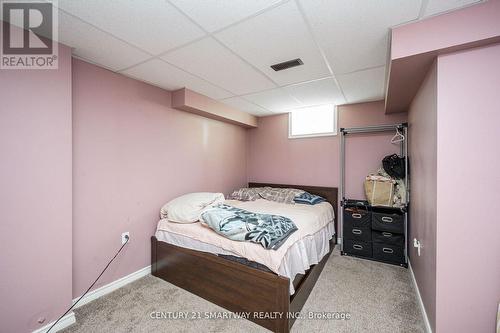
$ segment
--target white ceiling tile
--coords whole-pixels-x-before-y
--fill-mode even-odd
[[[348,103],[355,103],[383,99],[384,97],[385,77],[386,71],[384,66],[348,74],[337,76],[337,80],[342,88]]]
[[[481,2],[480,0],[429,0],[424,12],[424,16],[429,16],[453,10],[458,9],[465,6]]]
[[[64,13],[59,12],[59,41],[74,48],[72,53],[77,56],[112,70],[118,70],[148,59],[149,55],[115,38],[110,35],[103,32],[82,21]]]
[[[337,74],[352,72],[361,69],[384,65],[386,64],[387,59],[389,28],[395,25],[410,21],[418,18],[422,0],[379,0],[375,1],[357,0],[299,0],[320,44],[325,52],[333,71]]]
[[[273,114],[273,112],[269,111],[240,97],[232,97],[230,98],[221,100],[221,102],[241,111],[257,116],[261,116]]]
[[[157,54],[191,41],[202,36],[204,32],[165,0],[151,0],[145,1],[123,0],[104,1],[100,0],[58,0],[58,6],[63,10],[116,36],[153,54]]]
[[[175,5],[192,18],[206,30],[212,32],[236,22],[260,11],[281,0],[202,0],[169,0]]]
[[[299,10],[293,0],[220,32],[214,36],[267,75],[280,85],[284,85],[321,78],[330,75],[328,68],[319,50],[315,44]],[[270,65],[290,60],[297,58],[302,59],[304,65],[277,72],[271,69]]]
[[[288,86],[284,88],[286,90],[294,97],[300,101],[306,106],[318,105],[331,103],[336,104],[343,104],[346,102],[341,92],[333,78],[327,78],[319,80],[313,81],[295,85]]]
[[[291,109],[302,107],[303,105],[286,92],[283,88],[279,88],[242,96],[246,99],[256,104],[273,112],[279,113],[280,112],[285,112]]]
[[[176,90],[185,87],[212,98],[217,99],[226,98],[232,96],[232,94],[190,74],[185,72],[158,59],[153,59],[146,62],[123,71],[122,74],[135,78],[139,80],[145,81],[168,90]]]
[[[225,48],[212,38],[206,38],[171,52],[162,57],[166,61],[207,80],[235,94],[240,95],[271,88],[276,86],[270,80]]]

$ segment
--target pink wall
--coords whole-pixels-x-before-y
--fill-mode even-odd
[[[400,154],[400,145],[389,143],[396,132],[386,132],[388,133],[347,135],[346,144],[346,194],[348,198],[365,198],[363,182],[367,174],[377,171],[381,166],[382,158],[387,155],[395,153]],[[383,101],[378,102],[364,103],[341,106],[339,108],[339,126],[344,128],[353,127],[377,125],[402,123],[407,121],[407,113],[385,114]]]
[[[410,222],[409,240],[416,238],[421,241],[422,247],[421,256],[418,256],[413,245],[409,248],[412,266],[419,289],[431,327],[435,332],[436,314],[436,232],[437,161],[437,67],[435,62],[421,86],[411,105],[408,117],[410,137],[409,141],[411,180],[411,191]]]
[[[246,132],[243,128],[170,108],[171,96],[167,91],[122,76],[78,60],[73,60],[73,203],[73,297],[80,296],[121,244],[120,236],[123,231],[130,231],[131,242],[96,287],[101,286],[140,269],[150,264],[150,238],[158,221],[159,210],[162,205],[176,196],[193,191],[222,191],[226,193],[246,183]]]
[[[496,39],[500,36],[500,0],[490,0],[460,10],[432,17],[427,19],[398,26],[392,30],[391,43],[391,57],[392,59],[412,56],[418,54],[439,50],[470,43],[477,43],[478,41]]]
[[[72,231],[71,128],[71,54],[68,48],[61,46],[59,50],[59,70],[0,70],[0,204],[2,215],[0,226],[0,265],[1,269],[0,286],[0,332],[29,332],[41,327],[56,319],[72,302]],[[37,322],[39,318],[46,318],[42,325]]]
[[[408,110],[412,100],[420,87],[426,74],[437,55],[478,47],[500,42],[500,0],[489,0],[482,3],[477,3],[466,8],[441,15],[399,26],[392,29],[391,40],[391,56],[386,96],[386,113],[399,112]]]
[[[339,136],[292,139],[288,139],[288,113],[278,115],[259,118],[258,128],[249,130],[248,141],[248,153],[247,164],[249,181],[254,181],[327,186],[339,186]],[[346,175],[346,192],[349,197],[356,198],[364,198],[363,181],[365,176],[370,172],[377,170],[384,156],[393,152],[398,152],[399,146],[392,146],[389,141],[393,134],[381,134],[377,135],[359,135],[350,137],[346,147],[346,156],[348,161]],[[384,103],[382,101],[339,106],[339,127],[346,127],[398,123],[406,121],[406,114],[384,115]]]
[[[437,169],[438,186],[437,191],[437,315],[436,327],[438,332],[495,332],[496,313],[500,295],[500,223],[496,212],[500,198],[500,155],[499,151],[500,133],[500,99],[499,95],[500,79],[500,44],[438,57],[438,82]]]
[[[243,111],[238,110],[223,103],[189,89],[183,88],[172,92],[171,97],[171,104],[172,108],[189,112],[203,116],[207,118],[214,119],[225,122],[242,126],[248,128],[257,126],[257,117]]]

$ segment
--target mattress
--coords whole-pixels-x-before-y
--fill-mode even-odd
[[[304,274],[309,267],[318,263],[330,250],[329,242],[335,233],[333,208],[330,204],[325,202],[314,206],[299,204],[292,205],[263,200],[244,202],[232,200],[225,200],[226,204],[258,213],[273,214],[289,217],[299,227],[278,250],[268,250],[258,244],[247,242],[239,242],[228,239],[222,236],[200,223],[182,224],[170,222],[165,219],[159,221],[155,236],[160,241],[182,247],[204,252],[241,257],[264,265],[277,274],[289,278],[291,282],[297,274]],[[293,283],[290,283],[290,294],[294,293]]]

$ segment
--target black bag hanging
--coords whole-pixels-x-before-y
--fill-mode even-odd
[[[405,176],[405,158],[401,157],[396,154],[391,154],[393,155],[388,155],[384,157],[382,162],[383,168],[392,178],[399,179],[403,179]]]

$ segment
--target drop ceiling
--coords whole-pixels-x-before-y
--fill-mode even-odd
[[[295,108],[331,103],[337,105],[383,99],[389,50],[389,32],[391,27],[453,10],[479,2],[475,0],[269,0],[117,0],[113,1],[91,0],[82,1],[59,0],[59,41],[72,47],[74,56],[130,77],[170,90],[186,87],[256,116],[263,116],[285,112]],[[270,65],[300,57],[304,65],[277,72],[271,69]]]

